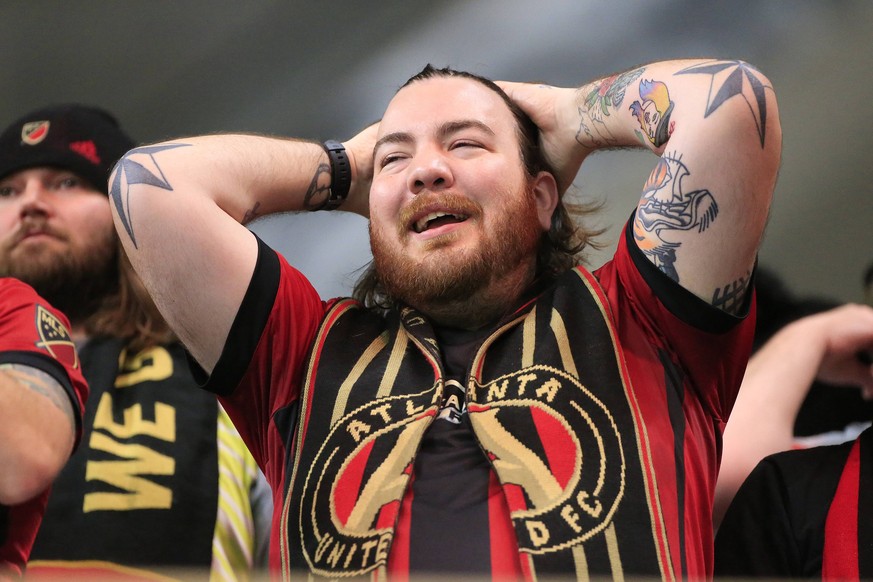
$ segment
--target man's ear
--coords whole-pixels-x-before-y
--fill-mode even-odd
[[[548,232],[551,228],[552,216],[559,201],[558,187],[554,177],[550,172],[541,171],[537,176],[533,178],[532,187],[532,191],[536,205],[539,222],[544,232]]]

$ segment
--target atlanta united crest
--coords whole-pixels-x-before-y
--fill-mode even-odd
[[[48,134],[50,126],[50,121],[42,121],[30,122],[23,124],[21,132],[21,138],[24,143],[28,145],[36,145],[43,141]]]
[[[299,530],[314,542],[304,553],[312,571],[322,575],[335,575],[340,570],[346,575],[362,574],[386,563],[401,499],[409,481],[413,460],[423,433],[438,412],[439,391],[433,388],[418,394],[380,399],[351,412],[338,422],[322,446],[307,475],[299,517]]]
[[[548,366],[533,366],[475,387],[475,399],[467,408],[476,434],[503,483],[517,535],[520,550],[534,554],[556,551],[584,542],[604,529],[610,522],[623,496],[625,463],[620,434],[608,407],[572,375]]]
[[[36,346],[47,351],[57,360],[76,369],[78,368],[78,355],[70,333],[65,324],[56,316],[41,305],[37,305],[36,316],[36,327],[39,339],[36,343]]]

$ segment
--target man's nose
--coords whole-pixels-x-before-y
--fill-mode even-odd
[[[29,180],[25,185],[23,190],[19,198],[20,211],[23,216],[39,213],[48,213],[51,207],[50,200],[50,193],[40,180]]]
[[[424,190],[442,190],[450,187],[453,183],[453,175],[449,161],[442,151],[426,150],[418,153],[413,159],[409,172],[408,185],[411,192],[417,194]]]

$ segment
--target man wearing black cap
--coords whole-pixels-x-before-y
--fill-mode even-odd
[[[107,111],[79,105],[62,105],[35,111],[14,122],[0,136],[0,274],[26,280],[69,315],[73,336],[81,345],[82,368],[93,390],[85,413],[83,443],[57,479],[32,556],[31,571],[53,572],[71,562],[88,560],[90,568],[118,573],[121,567],[181,567],[212,568],[212,573],[227,579],[257,563],[258,470],[235,430],[212,396],[194,389],[182,347],[174,338],[122,255],[113,229],[107,196],[107,177],[116,160],[134,144]]]

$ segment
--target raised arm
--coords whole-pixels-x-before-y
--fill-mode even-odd
[[[137,148],[127,153],[113,171],[109,186],[116,227],[129,258],[165,319],[208,373],[215,366],[250,280],[257,258],[257,243],[243,224],[270,213],[317,209],[328,196],[331,185],[331,168],[327,153],[319,144],[251,135],[215,135],[188,138]],[[352,188],[341,209],[366,215],[369,181],[372,175],[372,149],[376,129],[374,125],[345,143],[352,168]]]
[[[559,182],[564,189],[571,183],[585,158],[597,149],[643,146],[661,156],[644,185],[633,226],[636,244],[659,269],[701,298],[728,312],[737,312],[742,305],[766,220],[777,174],[781,149],[781,133],[775,96],[769,81],[759,71],[743,61],[688,60],[654,63],[571,89],[512,83],[500,84],[541,128],[543,144],[558,173]]]
[[[741,484],[760,460],[773,453],[789,450],[792,446],[795,420],[810,387],[816,379],[836,385],[854,385],[862,389],[866,398],[873,398],[873,367],[869,363],[869,354],[873,353],[873,307],[850,304],[792,322],[774,335],[750,360],[735,404],[725,429],[722,461],[716,489],[714,516],[717,525]]]
[[[36,368],[22,364],[0,364],[0,468],[0,505],[10,506],[25,502],[45,490],[50,485],[69,457],[74,443],[75,433],[74,412],[69,398],[62,386],[50,375]]]

